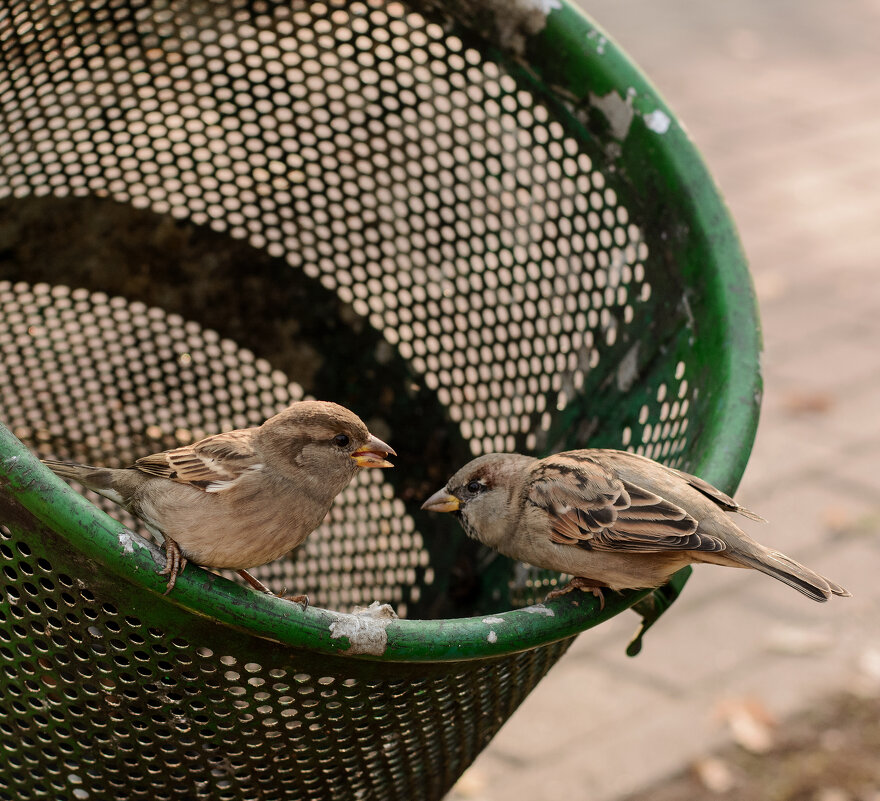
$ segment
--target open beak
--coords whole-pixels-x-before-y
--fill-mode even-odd
[[[352,453],[351,457],[359,467],[366,468],[384,468],[393,467],[393,464],[385,458],[389,455],[397,456],[396,452],[388,445],[376,437],[371,435],[365,444]]]
[[[445,487],[435,493],[422,504],[421,509],[430,511],[447,513],[450,512],[458,511],[460,507],[460,502],[458,498],[448,493]]]

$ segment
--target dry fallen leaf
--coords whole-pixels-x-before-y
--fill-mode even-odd
[[[874,510],[856,516],[849,510],[839,507],[831,506],[822,511],[822,522],[829,531],[839,537],[871,536],[880,531],[880,512]]]
[[[848,507],[841,505],[829,506],[822,510],[821,515],[822,525],[833,533],[844,533],[851,528],[854,518],[852,512]]]
[[[782,407],[787,411],[793,414],[815,414],[828,412],[834,404],[834,397],[829,393],[819,391],[799,390],[793,390],[784,394],[781,401]]]
[[[731,790],[736,783],[733,773],[727,763],[718,757],[706,756],[695,761],[692,766],[695,775],[702,785],[709,791],[715,794],[722,794]]]
[[[773,730],[775,722],[772,716],[762,702],[753,698],[740,698],[721,701],[716,710],[716,714],[727,726],[734,741],[740,746],[751,753],[758,754],[768,753],[772,748],[774,743]]]

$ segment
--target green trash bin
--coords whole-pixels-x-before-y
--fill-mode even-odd
[[[642,75],[595,24],[560,2],[276,2],[272,0],[9,0],[0,12],[0,412],[0,561],[5,602],[0,607],[0,799],[439,799],[580,632],[633,605],[644,593],[611,594],[602,612],[589,594],[540,603],[562,577],[495,557],[464,537],[454,520],[421,512],[418,504],[468,458],[492,450],[551,451],[589,445],[631,448],[734,490],[749,455],[760,399],[758,322],[749,277],[730,217],[687,135]],[[32,454],[114,465],[224,429],[253,425],[302,396],[349,405],[401,454],[393,471],[365,471],[339,499],[324,524],[296,554],[254,572],[272,587],[311,595],[308,611],[191,565],[165,598],[161,554],[138,523],[94,496],[87,500],[45,470]],[[375,601],[392,604],[402,619],[350,613]]]

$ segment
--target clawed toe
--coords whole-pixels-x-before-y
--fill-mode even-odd
[[[546,596],[545,601],[560,597],[576,589],[586,592],[589,592],[599,599],[600,605],[600,611],[604,610],[605,603],[603,591],[601,587],[596,586],[587,580],[578,577],[574,577],[563,587],[553,590]]]
[[[182,554],[177,543],[173,540],[166,536],[164,543],[166,562],[164,568],[159,571],[159,575],[165,575],[169,576],[165,591],[162,595],[168,595],[175,586],[177,576],[182,572],[187,563],[187,559]]]
[[[295,595],[283,595],[277,596],[287,600],[302,605],[304,611],[308,609],[310,602],[309,596],[306,594],[299,594]]]

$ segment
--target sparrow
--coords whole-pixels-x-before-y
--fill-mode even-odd
[[[766,522],[702,479],[633,453],[607,449],[585,449],[565,452],[540,459],[513,453],[493,453],[474,459],[454,474],[443,488],[426,500],[421,509],[456,513],[467,535],[513,559],[573,576],[568,585],[549,594],[551,599],[577,588],[594,593],[604,607],[602,587],[613,590],[655,588],[665,584],[677,570],[693,562],[756,569],[787,584],[816,601],[827,601],[832,595],[847,596],[851,593],[792,559],[753,540],[734,523],[727,512]]]
[[[166,566],[159,574],[169,576],[165,593],[170,592],[188,560],[205,567],[234,569],[257,590],[273,593],[245,570],[280,558],[303,542],[325,517],[335,497],[346,487],[359,469],[392,467],[385,457],[397,454],[390,446],[371,434],[357,415],[338,404],[321,401],[296,402],[258,427],[235,430],[210,436],[195,443],[140,458],[131,466],[117,469],[50,460],[42,460],[57,476],[74,480],[119,505],[143,521],[149,531],[165,543]]]

